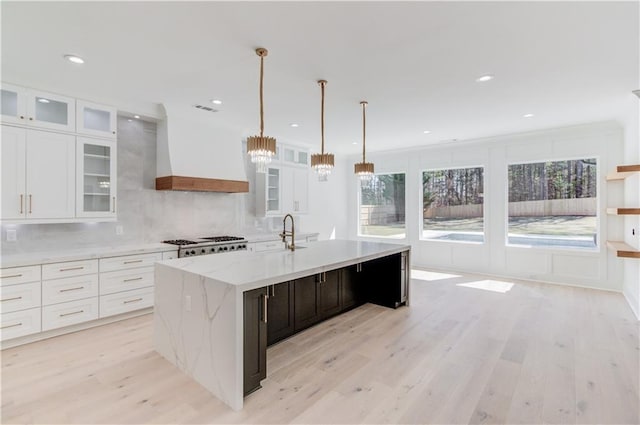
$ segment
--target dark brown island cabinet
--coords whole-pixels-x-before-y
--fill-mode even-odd
[[[316,324],[368,302],[392,308],[406,304],[409,278],[408,267],[408,251],[406,251],[341,268],[244,292],[244,395],[250,394],[261,387],[260,383],[266,376],[266,355],[267,347]]]

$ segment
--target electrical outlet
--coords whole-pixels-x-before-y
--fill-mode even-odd
[[[190,295],[186,295],[185,298],[185,311],[190,312],[192,308],[191,300],[191,296]]]
[[[14,242],[17,241],[17,233],[16,229],[7,229],[6,234],[6,240],[10,242]]]
[[[116,225],[115,229],[116,235],[122,235],[124,232],[123,226],[121,225]]]

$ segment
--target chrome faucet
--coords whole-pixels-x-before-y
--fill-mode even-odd
[[[280,235],[284,244],[285,242],[286,249],[290,249],[291,251],[295,251],[295,224],[293,216],[290,214],[286,214],[283,220],[283,231]],[[287,217],[291,217],[291,231],[289,232],[286,231],[286,223]],[[291,242],[292,243],[288,244],[286,238],[287,236],[291,236]]]

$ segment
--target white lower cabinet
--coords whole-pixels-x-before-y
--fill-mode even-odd
[[[7,268],[0,269],[0,286],[11,285],[31,282],[40,281],[41,277],[41,265],[30,266]]]
[[[106,258],[100,259],[100,272],[114,271],[116,270],[131,269],[149,266],[153,266],[156,261],[161,261],[163,258],[162,253],[151,253],[147,254],[141,254]]]
[[[97,319],[99,317],[98,310],[99,303],[97,297],[79,300],[46,306],[42,307],[42,330],[44,331],[63,327]]]
[[[97,258],[92,260],[85,260],[48,264],[42,265],[42,279],[48,280],[49,279],[53,279],[97,273],[98,271],[98,262]]]
[[[96,297],[98,296],[98,274],[92,274],[90,275],[80,276],[51,280],[46,280],[42,282],[42,303],[44,306],[82,299]]]
[[[31,308],[31,309],[8,313],[4,313],[1,315],[0,338],[3,341],[40,332],[41,330],[41,307]]]
[[[0,305],[2,309],[2,313],[7,313],[39,307],[41,303],[41,287],[40,282],[32,282],[23,284],[4,286],[0,288]]]
[[[100,318],[128,312],[153,306],[154,298],[153,291],[153,287],[144,288],[101,296],[100,297]]]
[[[101,273],[100,278],[100,294],[101,296],[114,293],[147,287],[152,287],[154,284],[154,267],[143,267],[145,268],[109,272]]]

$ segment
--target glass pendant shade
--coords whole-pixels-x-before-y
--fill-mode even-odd
[[[321,88],[321,154],[311,154],[311,166],[317,173],[319,181],[327,181],[330,174],[334,166],[334,154],[324,152],[324,91],[327,81],[325,80],[319,80],[318,83]]]
[[[264,72],[264,58],[269,52],[263,48],[258,48],[255,53],[261,58],[260,71],[260,135],[252,136],[247,139],[247,153],[256,167],[256,173],[267,173],[267,166],[271,161],[276,152],[276,139],[272,137],[264,136],[263,86]]]
[[[360,103],[362,107],[363,127],[363,141],[362,162],[354,164],[354,171],[357,176],[363,181],[368,181],[372,179],[374,175],[374,164],[370,162],[366,162],[366,107],[369,103],[365,101],[361,101]]]

